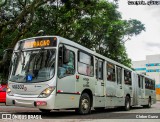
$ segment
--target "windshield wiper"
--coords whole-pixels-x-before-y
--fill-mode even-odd
[[[21,51],[21,53],[23,57],[23,61],[21,62],[22,66],[22,71],[24,69],[25,61],[25,57],[27,56],[24,56],[24,52]]]
[[[28,55],[30,55],[30,59],[29,59],[27,68],[25,74],[28,74],[30,65],[30,63],[33,58],[31,60],[31,56],[33,52],[33,49],[30,54]],[[27,56],[27,55],[26,54],[26,56]],[[27,64],[26,63],[26,65],[27,65]]]
[[[50,52],[50,57],[49,57],[47,62],[46,67],[51,67],[55,62],[55,52],[51,52],[51,49],[50,51],[49,54]],[[53,50],[52,49],[52,51],[53,51]],[[52,53],[53,53],[53,54],[52,55]]]
[[[31,62],[31,60],[33,60],[35,58],[34,62],[33,62],[33,73],[35,78],[37,78],[39,70],[40,69],[43,62],[42,62],[43,60],[41,61],[40,68],[38,69],[37,67],[35,68],[35,66],[37,66],[39,62],[41,56],[44,56],[42,53],[44,51],[44,48],[41,48],[41,50],[39,51],[39,53],[38,53],[34,56],[35,57],[30,60],[29,65],[30,66],[30,62]],[[28,67],[28,70],[29,70],[29,67]],[[42,58],[42,59],[44,59]]]

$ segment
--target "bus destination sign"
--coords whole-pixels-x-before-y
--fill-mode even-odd
[[[23,45],[23,49],[32,48],[48,47],[54,46],[54,48],[57,44],[57,38],[55,37],[53,38],[38,38],[24,41]]]

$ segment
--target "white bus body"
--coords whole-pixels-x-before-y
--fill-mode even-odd
[[[147,105],[155,103],[155,90],[145,89],[145,80],[146,76],[140,75],[123,65],[103,56],[80,45],[76,43],[61,37],[57,36],[43,36],[41,37],[37,37],[25,39],[18,42],[13,52],[11,70],[8,82],[6,105],[28,107],[33,107],[38,108],[42,111],[46,112],[55,109],[74,109],[82,114],[86,114],[90,112],[92,107],[97,110],[112,107],[124,106],[125,110],[129,110],[131,106],[143,105]],[[143,87],[138,88],[138,76],[143,76]],[[149,99],[151,99],[151,103],[149,103]],[[64,69],[67,67],[69,69]]]

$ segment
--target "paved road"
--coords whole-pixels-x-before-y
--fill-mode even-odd
[[[19,107],[9,106],[0,106],[0,113],[11,113],[19,115],[37,115],[42,116],[43,119],[114,119],[129,119],[133,118],[136,119],[136,116],[142,116],[142,117],[150,115],[151,116],[158,115],[159,120],[160,119],[160,102],[155,103],[157,104],[152,105],[152,108],[148,109],[149,108],[137,107],[133,108],[129,111],[125,111],[121,108],[111,109],[107,109],[103,111],[99,112],[93,110],[92,113],[93,114],[83,116],[81,115],[76,114],[73,110],[67,110],[53,111],[49,113],[45,114],[40,112],[38,109],[28,108]],[[159,113],[159,114],[155,114],[155,113]]]

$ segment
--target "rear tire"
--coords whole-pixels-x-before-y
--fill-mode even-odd
[[[88,94],[87,93],[83,93],[80,98],[79,107],[80,108],[76,109],[76,113],[77,112],[80,114],[85,115],[91,113],[91,100]]]
[[[149,98],[147,108],[151,108],[151,98]]]
[[[130,100],[129,96],[126,96],[125,101],[125,106],[124,107],[125,111],[129,111],[131,107],[130,106]]]
[[[151,108],[151,98],[148,99],[148,104],[147,105],[143,105],[144,108]]]

